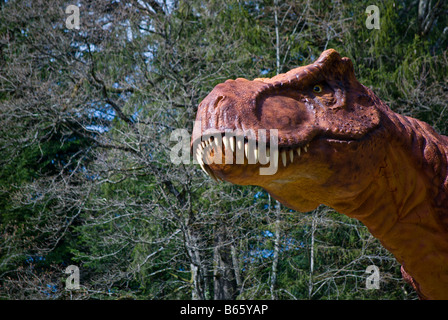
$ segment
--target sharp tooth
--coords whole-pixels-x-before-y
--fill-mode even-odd
[[[272,150],[272,154],[270,158],[272,162],[273,160],[274,168],[278,168],[278,158],[279,154],[278,150],[274,150],[273,152]]]
[[[304,146],[304,151],[307,152],[307,149],[308,145]]]
[[[289,153],[291,164],[293,162],[294,154],[292,148],[290,151],[289,149]]]
[[[222,147],[219,145],[219,139],[215,138],[214,141],[215,146],[218,148]]]
[[[235,151],[235,137],[231,137],[229,138],[230,142],[230,147],[232,151],[233,154]]]
[[[264,153],[263,153],[260,148],[260,150],[259,150],[256,148],[257,161],[268,163],[269,161],[268,153],[268,149],[267,147]]]
[[[243,144],[241,140],[237,140],[237,146],[239,150],[242,150],[243,146]]]
[[[227,137],[226,136],[222,136],[224,137],[222,138],[225,150],[228,150],[229,148],[229,141]]]
[[[206,170],[202,161],[199,162],[199,163],[202,170],[208,175],[209,174]]]
[[[249,158],[248,147],[248,143],[245,143],[244,149],[245,147],[245,154],[246,158]]]
[[[202,153],[206,152],[204,151],[207,150],[207,147],[204,143],[204,145],[201,144],[201,148],[200,148]]]
[[[301,153],[301,148],[300,147],[296,149],[298,150],[296,150],[299,157],[300,157]]]
[[[286,151],[282,151],[281,154],[283,165],[286,166]]]
[[[265,160],[264,160],[267,164],[270,160],[269,161],[270,156],[270,151],[269,147],[266,147],[265,154]],[[261,156],[259,155],[261,155],[259,151],[258,153],[258,157],[260,160]]]
[[[201,148],[197,148],[196,155],[196,160],[200,163],[204,162],[202,160],[203,150]]]
[[[278,149],[276,150],[272,150],[270,153],[270,159],[274,165],[275,168],[278,168]]]
[[[258,159],[258,151],[256,147],[255,147],[253,151],[254,155],[254,163],[257,163]]]

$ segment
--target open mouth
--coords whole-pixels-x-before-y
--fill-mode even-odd
[[[257,166],[269,165],[273,167],[276,173],[280,163],[285,167],[292,164],[297,161],[303,154],[308,152],[309,142],[301,146],[285,147],[265,145],[256,140],[252,140],[239,136],[233,136],[225,134],[215,134],[212,136],[203,136],[202,139],[197,139],[193,144],[194,157],[201,167],[204,172],[216,181],[222,180],[219,176],[215,174],[208,164],[214,163],[220,165],[222,164],[227,165],[259,165]]]
[[[204,135],[193,142],[192,147],[194,158],[206,174],[216,181],[224,181],[217,173],[212,170],[213,165],[221,166],[222,165],[252,165],[254,169],[269,166],[273,168],[272,174],[275,174],[279,168],[285,168],[300,161],[304,154],[308,153],[310,149],[310,145],[315,141],[318,146],[323,140],[328,145],[338,148],[343,145],[349,145],[366,139],[377,132],[373,130],[357,140],[353,138],[348,139],[326,134],[316,134],[312,139],[302,143],[301,145],[285,146],[276,145],[272,146],[255,139],[249,139],[245,136],[240,136],[236,134],[222,133],[215,133],[211,135]]]

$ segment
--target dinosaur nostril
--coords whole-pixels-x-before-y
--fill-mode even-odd
[[[214,102],[214,108],[216,109],[221,101],[225,99],[225,96],[218,96]]]

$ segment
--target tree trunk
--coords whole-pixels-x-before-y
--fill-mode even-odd
[[[270,289],[271,295],[271,299],[276,301],[277,297],[277,296],[275,291],[277,283],[278,266],[280,246],[280,204],[277,200],[276,203],[276,207],[275,205],[276,210],[275,233],[274,247],[273,258],[272,269]]]
[[[192,300],[205,300],[205,294],[204,277],[205,273],[201,270],[202,263],[198,245],[199,242],[197,238],[191,230],[187,230],[185,242],[186,248],[190,258],[190,264],[192,288]]]
[[[214,261],[214,300],[232,300],[236,298],[237,292],[237,283],[234,268],[234,260],[232,254],[231,242],[228,236],[228,232],[225,226],[219,226],[215,232]]]
[[[314,210],[312,214],[312,223],[311,234],[310,255],[310,262],[309,283],[309,290],[308,295],[309,299],[311,299],[313,291],[313,282],[314,262],[314,257],[315,251],[314,253],[315,240],[315,236],[314,238],[317,223],[316,210]]]

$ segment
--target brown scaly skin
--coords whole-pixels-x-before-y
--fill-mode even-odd
[[[351,61],[347,58],[343,58],[334,50],[330,49],[322,53],[319,59],[310,65],[297,68],[269,79],[257,79],[250,81],[243,79],[229,80],[219,85],[199,104],[192,140],[192,148],[205,132],[214,131],[222,133],[229,130],[239,130],[278,129],[280,157],[277,172],[273,175],[259,175],[260,164],[215,164],[203,165],[210,175],[239,185],[257,185],[262,187],[283,204],[293,209],[304,212],[313,210],[320,204],[325,204],[340,212],[363,222],[374,236],[391,252],[401,264],[404,278],[412,284],[422,299],[448,299],[448,158],[448,137],[437,134],[429,125],[416,119],[400,115],[392,111],[369,89],[358,82],[355,78]],[[216,149],[198,152],[204,160],[212,156]],[[286,150],[286,160],[281,155]],[[291,162],[290,149],[294,157]],[[297,148],[302,153],[298,157]]]

